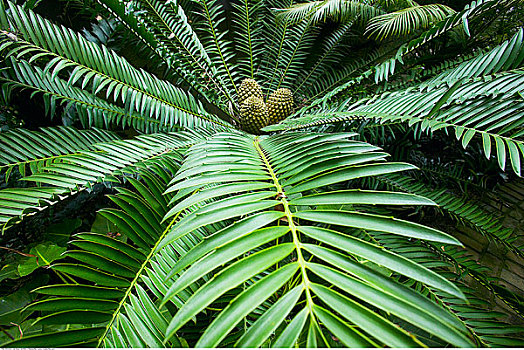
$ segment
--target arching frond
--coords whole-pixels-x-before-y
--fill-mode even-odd
[[[259,74],[264,77],[265,83],[262,87],[265,91],[265,95],[269,95],[274,82],[277,77],[277,71],[281,63],[281,56],[284,49],[285,41],[290,29],[290,25],[278,21],[275,12],[271,10],[272,8],[289,6],[293,2],[290,0],[266,0],[267,7],[266,10],[265,15],[262,20],[262,24],[265,33],[264,44],[265,51],[261,61],[260,71]]]
[[[493,75],[497,73],[512,70],[521,67],[524,63],[524,32],[523,28],[519,28],[513,37],[495,48],[485,53],[481,53],[461,63],[455,67],[451,68],[420,84],[420,89],[432,90],[445,85],[449,86],[461,79],[471,79],[480,77]]]
[[[504,321],[504,314],[489,309],[489,301],[483,297],[481,292],[470,287],[462,282],[456,283],[467,297],[468,302],[437,290],[432,290],[413,283],[416,287],[423,294],[439,302],[447,309],[463,319],[463,325],[474,337],[477,346],[490,347],[522,346],[523,342],[521,335],[524,330],[521,326],[513,326]],[[465,274],[476,280],[486,287],[491,288],[481,265],[472,259],[463,249],[453,246],[420,242],[414,242],[404,237],[395,236],[390,234],[372,233],[372,238],[390,249],[398,251],[401,256],[413,260],[434,271],[441,271],[451,278],[463,282]],[[443,346],[437,342],[432,346]]]
[[[5,181],[8,181],[9,176],[14,169],[18,169],[19,173],[23,176],[34,173],[39,172],[42,168],[60,160],[62,157],[86,150],[95,150],[95,143],[101,143],[120,139],[113,133],[102,130],[95,129],[89,130],[78,130],[72,127],[61,127],[55,127],[41,128],[41,131],[33,131],[22,129],[10,130],[0,134],[0,173],[5,173]]]
[[[355,60],[350,64],[343,64],[340,69],[332,68],[324,73],[321,77],[312,83],[311,87],[307,91],[309,96],[312,96],[313,106],[324,101],[326,99],[320,99],[316,100],[315,98],[323,95],[327,92],[335,89],[359,72],[369,72],[369,67],[372,63],[380,60],[385,55],[391,52],[390,50],[381,48],[374,50],[361,59]],[[359,77],[354,80],[349,80],[354,84],[358,81]],[[353,84],[344,84],[346,89]]]
[[[227,32],[219,29],[219,25],[224,19],[224,11],[220,2],[215,0],[200,0],[196,2],[199,5],[200,9],[197,13],[202,20],[201,25],[197,30],[202,44],[217,69],[217,75],[223,77],[224,82],[227,86],[228,90],[237,93],[238,76],[236,71],[232,69],[234,53],[232,43],[226,38]],[[229,108],[233,110],[233,105]]]
[[[374,76],[376,83],[386,80],[397,71],[396,67],[403,63],[406,56],[422,46],[441,36],[443,34],[451,30],[460,26],[464,27],[468,33],[468,21],[478,17],[494,9],[501,8],[505,9],[509,8],[514,4],[514,0],[495,1],[496,0],[487,0],[483,1],[474,1],[463,10],[452,15],[448,18],[435,24],[429,29],[405,45],[402,45],[392,57],[388,59],[384,58],[382,63],[365,71],[358,76],[354,77],[347,81],[339,81],[338,85],[322,96],[315,99],[304,109],[295,114],[299,115],[303,115],[306,111],[321,105],[325,105],[332,99],[353,86],[360,83],[365,79]],[[390,52],[383,56],[390,56]],[[351,77],[345,77],[346,79]]]
[[[298,77],[304,64],[314,40],[313,29],[309,28],[306,23],[300,23],[290,28],[289,29],[283,43],[283,48],[277,60],[275,70],[276,74],[275,79],[270,82],[269,89],[271,90],[283,87],[292,88],[297,82]]]
[[[163,233],[168,225],[159,223],[167,210],[167,205],[172,195],[162,195],[172,171],[176,171],[179,164],[175,161],[165,163],[165,168],[141,169],[138,173],[140,180],[131,177],[127,178],[133,190],[118,187],[119,194],[109,196],[118,208],[104,208],[100,213],[118,227],[120,235],[125,235],[127,242],[101,234],[86,232],[77,234],[72,237],[69,250],[63,255],[68,259],[54,263],[50,268],[58,274],[65,276],[73,282],[43,286],[34,291],[41,296],[38,301],[28,306],[25,310],[38,313],[40,317],[36,318],[35,324],[41,325],[58,324],[68,324],[69,330],[53,334],[53,338],[49,339],[50,333],[45,333],[21,338],[7,345],[24,347],[44,341],[48,344],[58,347],[71,346],[91,346],[115,344],[122,344],[127,336],[142,346],[162,346],[162,338],[168,322],[141,286],[139,282],[141,278],[146,278],[146,271],[151,267],[155,243],[163,238]],[[78,325],[84,325],[84,339],[79,339],[75,337]],[[181,346],[180,342],[173,341],[172,346]],[[160,271],[159,267],[154,265],[155,271]]]
[[[421,197],[401,193],[346,190],[314,193],[322,188],[353,179],[413,169],[408,164],[383,162],[385,154],[378,149],[365,143],[345,140],[350,134],[295,134],[291,133],[259,139],[230,134],[220,134],[193,148],[167,191],[188,194],[173,210],[178,211],[194,202],[189,191],[212,183],[237,194],[193,210],[170,229],[159,248],[176,242],[197,228],[238,216],[246,217],[216,233],[192,249],[173,267],[170,277],[188,268],[169,288],[163,300],[163,305],[207,273],[214,271],[214,277],[202,285],[175,314],[168,327],[166,339],[170,339],[180,328],[228,290],[240,285],[261,272],[268,271],[266,276],[252,284],[219,313],[197,342],[198,347],[217,347],[231,330],[258,305],[279,291],[273,305],[236,341],[238,346],[260,346],[288,315],[292,308],[296,308],[295,319],[282,330],[271,346],[288,347],[296,343],[300,333],[305,332],[308,344],[328,344],[323,335],[324,327],[346,346],[418,346],[422,344],[375,310],[383,309],[448,342],[461,346],[471,345],[458,320],[429,300],[353,260],[357,257],[377,262],[375,253],[381,252],[381,264],[391,269],[458,297],[462,295],[455,286],[427,269],[421,270],[408,260],[399,260],[397,255],[342,233],[337,227],[350,227],[391,232],[402,236],[456,244],[456,240],[438,231],[404,221],[353,210],[368,203],[393,205],[433,203]],[[203,191],[204,198],[220,197],[221,191]],[[392,296],[386,292],[392,288],[403,291]],[[226,159],[221,155],[223,149],[231,150]],[[294,281],[289,288],[281,289],[282,285]],[[388,331],[377,333],[377,326]],[[326,287],[335,285],[341,292]],[[168,212],[166,219],[174,215]]]
[[[422,130],[437,130],[452,127],[458,140],[466,147],[475,135],[481,136],[485,155],[489,158],[492,153],[492,142],[496,143],[494,149],[500,168],[504,170],[508,153],[513,172],[521,175],[521,157],[524,153],[521,125],[523,105],[521,94],[523,88],[524,76],[518,67],[524,62],[523,30],[521,28],[512,38],[489,52],[467,62],[417,87],[390,93],[386,93],[379,97],[360,101],[349,107],[347,112],[326,113],[287,121],[290,125],[306,127],[320,123],[338,121],[345,118],[376,118],[382,121],[406,121],[410,125],[419,124]],[[284,125],[266,128],[274,130]],[[495,55],[499,60],[492,60]],[[451,85],[444,85],[446,81]]]
[[[464,62],[474,58],[479,55],[479,50],[468,54],[464,54],[458,57],[448,60],[446,60],[435,65],[414,68],[410,73],[409,78],[395,81],[383,81],[382,85],[378,87],[376,93],[382,93],[382,92],[398,90],[419,84],[423,81],[428,79],[428,77],[434,77],[449,69],[455,68]]]
[[[0,0],[0,79],[5,100],[20,88],[41,99],[48,115],[63,113],[75,124],[92,130],[57,127],[39,131],[17,130],[0,133],[0,175],[10,181],[0,185],[0,224],[5,229],[24,221],[6,234],[9,240],[25,228],[40,225],[38,233],[48,230],[42,222],[58,221],[62,215],[50,216],[104,190],[111,204],[100,210],[93,226],[82,214],[82,228],[74,231],[63,256],[45,270],[50,282],[34,290],[35,299],[22,313],[33,317],[4,331],[0,341],[12,339],[5,347],[65,346],[70,347],[456,347],[522,345],[523,329],[503,322],[504,314],[492,310],[484,297],[521,315],[523,299],[510,293],[460,242],[464,235],[440,232],[441,227],[468,226],[511,257],[524,257],[519,239],[498,216],[472,201],[452,179],[461,168],[469,179],[496,180],[515,177],[498,170],[510,166],[520,176],[524,154],[524,68],[524,30],[505,29],[500,18],[523,12],[519,0],[476,0],[457,13],[442,5],[420,5],[412,0],[326,0],[294,5],[292,0],[98,0],[93,16],[112,14],[100,23],[120,23],[116,37],[129,42],[98,40],[55,24],[25,6]],[[233,128],[250,117],[245,110],[239,117],[238,84],[246,77],[255,78],[263,89],[263,99],[278,87],[292,90],[296,107],[303,108],[282,123],[264,128],[272,133],[256,137]],[[17,265],[10,262],[0,275],[3,284],[17,288],[27,280],[8,281]],[[1,245],[9,251],[8,259],[28,252],[8,242]],[[9,125],[18,124],[17,115],[2,108],[0,115]],[[431,185],[416,181],[418,169],[407,161],[421,165],[422,177],[431,178]],[[114,228],[106,234],[93,232],[101,220]],[[121,127],[132,138],[123,140],[108,131]],[[489,159],[485,170],[473,163],[483,152]],[[288,99],[271,103],[272,111],[292,105]],[[434,143],[443,144],[453,152],[435,152]],[[515,33],[512,38],[488,51],[483,44],[496,45]],[[414,40],[369,40],[408,36]],[[462,41],[449,34],[459,28]],[[449,133],[458,138],[447,145]],[[77,29],[86,23],[69,23]]]
[[[103,46],[99,46],[86,40],[71,30],[53,24],[36,14],[24,10],[20,7],[8,2],[10,26],[4,29],[20,32],[21,37],[13,42],[10,38],[7,31],[1,32],[2,46],[6,57],[13,56],[20,59],[31,55],[29,62],[45,58],[50,60],[46,65],[44,72],[51,72],[53,78],[62,71],[73,69],[70,73],[68,83],[73,84],[81,81],[82,89],[90,83],[95,95],[104,90],[106,98],[112,97],[115,102],[121,100],[128,114],[136,111],[144,115],[154,116],[156,119],[167,120],[169,124],[187,127],[196,127],[210,123],[219,127],[227,126],[227,122],[221,122],[215,117],[205,111],[201,104],[188,94],[169,83],[161,80],[142,70],[135,69],[127,61]],[[45,31],[49,26],[56,37],[50,37]]]
[[[264,50],[263,44],[262,25],[260,17],[261,8],[264,4],[263,0],[244,0],[239,3],[232,3],[235,10],[233,13],[233,30],[235,47],[238,57],[237,62],[237,66],[243,78],[256,78],[257,72],[262,54]]]
[[[135,112],[129,113],[123,108],[107,101],[83,89],[71,85],[66,81],[57,76],[53,77],[41,69],[30,64],[24,60],[17,61],[11,57],[8,70],[3,70],[0,79],[3,83],[2,90],[6,99],[13,89],[27,89],[33,91],[33,95],[38,94],[42,96],[46,107],[46,113],[53,117],[58,106],[63,105],[64,114],[73,110],[84,128],[96,127],[101,128],[110,128],[114,126],[124,127],[129,126],[136,130],[148,133],[162,131],[171,131],[177,128],[169,125],[169,121],[150,118]]]
[[[191,134],[178,133],[177,136],[165,134],[142,135],[130,140],[120,140],[95,144],[95,151],[83,151],[61,157],[59,162],[55,162],[44,167],[38,172],[22,179],[32,183],[43,184],[46,186],[0,189],[0,223],[5,227],[14,224],[24,217],[35,213],[55,204],[71,195],[87,189],[97,183],[108,181],[113,182],[120,182],[116,176],[128,173],[134,173],[145,164],[168,161],[172,158],[180,158],[179,150],[187,147],[198,141],[202,137]]]
[[[389,175],[378,179],[378,180],[387,184],[390,188],[423,196],[432,200],[438,205],[439,210],[446,212],[458,222],[472,228],[483,235],[490,241],[494,241],[497,245],[504,246],[518,256],[524,257],[524,252],[523,247],[520,247],[516,241],[517,237],[512,235],[513,231],[510,227],[505,227],[501,221],[472,201],[463,196],[460,197],[442,188],[436,189],[429,189],[426,184],[416,181],[408,176]]]
[[[211,60],[189,22],[182,6],[174,2],[165,3],[161,1],[136,1],[132,3],[128,3],[111,0],[101,2],[123,21],[131,27],[145,28],[155,40],[155,52],[165,59],[167,64],[187,80],[212,103],[217,103],[216,92],[220,92],[222,97],[231,101],[232,97],[215,69]],[[127,9],[131,4],[135,7],[133,12],[137,17],[126,15]],[[208,82],[214,89],[207,87]]]
[[[479,17],[493,10],[503,11],[510,8],[515,4],[514,0],[492,1],[494,0],[485,0],[483,1],[473,1],[461,11],[453,14],[441,21],[436,23],[430,28],[418,37],[410,41],[406,45],[402,45],[392,59],[383,63],[374,69],[376,83],[388,79],[388,75],[394,75],[396,63],[403,63],[403,57],[429,42],[452,30],[452,29],[461,27],[469,34],[469,21]]]
[[[375,6],[379,6],[389,12],[391,12],[418,5],[418,3],[413,0],[373,0],[372,2]]]
[[[342,26],[333,32],[330,36],[326,38],[323,46],[321,56],[320,54],[313,66],[304,71],[299,78],[299,84],[295,88],[295,93],[301,89],[304,86],[318,81],[320,76],[328,70],[332,64],[338,63],[345,54],[341,48],[343,48],[342,42],[343,42],[345,36],[351,31],[352,23]]]
[[[366,30],[366,34],[377,39],[381,40],[392,37],[406,36],[413,33],[417,30],[426,29],[436,22],[442,21],[448,16],[456,12],[447,6],[440,4],[423,5],[415,6],[400,10],[395,12],[383,14],[372,18],[368,23]]]
[[[324,22],[329,19],[339,22],[357,21],[365,23],[372,18],[384,14],[383,10],[370,4],[361,1],[347,0],[325,0],[321,1],[314,1],[296,4],[288,8],[278,10],[280,19],[290,24],[295,24],[302,21],[306,21],[313,25]]]
[[[515,72],[502,75],[489,83],[474,82],[465,84],[461,81],[454,85],[455,89],[443,88],[426,93],[420,92],[399,93],[390,95],[379,100],[353,108],[350,108],[351,112],[338,112],[308,116],[290,123],[301,128],[355,118],[376,118],[383,121],[393,121],[397,120],[406,121],[410,125],[419,124],[422,130],[437,130],[452,127],[458,140],[462,141],[462,145],[466,147],[475,135],[481,136],[486,157],[491,157],[492,141],[496,142],[494,148],[500,169],[504,169],[508,152],[512,168],[517,174],[521,174],[521,164],[520,160],[522,149],[521,130],[516,122],[522,115],[522,103],[520,98],[514,95],[506,96],[500,96],[494,99],[481,95],[490,91],[499,83],[500,94],[521,91],[513,89],[524,81],[520,72]],[[460,98],[475,87],[480,94],[476,97],[470,95],[468,99],[469,103],[467,107],[462,104]],[[446,102],[445,108],[438,110]]]

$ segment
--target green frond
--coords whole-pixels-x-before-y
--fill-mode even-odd
[[[285,9],[279,9],[278,17],[282,20],[290,24],[294,24],[305,21],[313,25],[325,22],[329,19],[338,22],[345,23],[351,21],[356,21],[365,23],[372,18],[384,14],[383,10],[373,4],[369,4],[361,1],[345,0],[323,0],[297,4]]]
[[[365,77],[367,72],[370,72],[368,67],[374,62],[378,61],[387,54],[391,53],[391,49],[378,48],[367,54],[365,58],[353,60],[350,64],[345,64],[340,68],[332,68],[328,70],[308,87],[306,94],[311,97],[310,100],[314,102],[306,108],[313,106],[315,106],[326,100],[326,98],[315,99],[335,89],[336,93],[343,91],[336,89],[343,84],[344,90],[360,81]],[[355,76],[355,74],[364,71],[363,75],[349,81],[347,80]],[[325,96],[335,96],[329,93]]]
[[[504,171],[508,152],[513,171],[519,176],[521,172],[520,158],[524,144],[520,138],[521,132],[519,125],[516,121],[521,117],[521,99],[518,94],[520,90],[518,86],[524,82],[521,70],[500,75],[489,82],[474,82],[462,84],[462,79],[450,88],[445,88],[425,93],[394,94],[378,101],[352,109],[357,115],[369,117],[377,117],[381,120],[402,120],[407,121],[409,125],[419,124],[422,130],[430,130],[434,131],[450,127],[454,129],[456,138],[460,141],[465,149],[475,135],[481,136],[485,155],[489,159],[492,153],[492,142],[495,146],[493,154],[496,155],[500,168]],[[403,110],[404,115],[396,114],[400,109],[395,110],[390,107],[394,104]],[[498,96],[494,98],[489,97],[495,90]],[[469,102],[467,106],[462,105],[465,100]],[[405,108],[410,103],[413,108]]]
[[[117,140],[120,138],[113,133],[102,130],[95,129],[89,130],[78,130],[72,127],[55,127],[41,128],[41,131],[33,131],[22,129],[11,130],[0,134],[0,173],[5,173],[5,181],[7,182],[11,173],[15,168],[23,176],[41,171],[42,168],[60,160],[62,157],[78,153],[79,151],[94,150],[95,144]]]
[[[264,4],[263,0],[243,0],[242,2],[232,4],[234,9],[232,22],[234,38],[235,50],[238,56],[236,68],[238,68],[240,74],[245,78],[253,78],[258,77],[258,68],[260,64],[260,60],[264,49],[263,45],[262,24],[260,18],[261,9]]]
[[[391,58],[387,59],[391,52],[386,51],[383,62],[362,72],[359,76],[353,77],[344,76],[344,79],[338,80],[336,85],[331,86],[329,92],[325,92],[323,96],[317,96],[302,110],[295,115],[303,115],[306,111],[322,105],[326,105],[332,99],[348,89],[361,83],[374,75],[376,85],[382,81],[386,80],[397,71],[396,67],[403,63],[406,56],[414,52],[419,48],[455,28],[462,26],[469,34],[468,21],[477,18],[494,9],[500,8],[505,9],[509,8],[514,4],[514,0],[495,1],[496,0],[486,0],[484,1],[474,1],[463,10],[452,15],[448,18],[435,24],[429,29],[416,38],[400,46],[395,54]]]
[[[520,159],[524,149],[520,124],[522,104],[521,90],[524,77],[522,70],[518,68],[524,60],[523,30],[521,28],[511,39],[487,53],[479,56],[416,87],[389,93],[356,102],[344,112],[323,113],[296,119],[289,119],[280,125],[266,128],[266,130],[285,129],[287,124],[294,128],[303,128],[316,125],[357,118],[375,118],[380,121],[404,121],[410,125],[419,124],[422,131],[434,131],[442,129],[453,128],[456,136],[465,149],[475,135],[481,136],[485,155],[489,159],[492,153],[492,143],[496,144],[494,150],[500,168],[504,170],[508,156],[513,170],[518,176],[522,172]],[[492,60],[495,55],[499,60]]]
[[[451,69],[449,69],[420,84],[420,88],[430,90],[446,85],[450,86],[459,80],[464,78],[472,80],[473,78],[486,77],[498,73],[512,70],[521,67],[524,63],[524,32],[523,28],[519,28],[513,37],[497,47],[492,49],[485,53],[482,53],[463,62],[459,65]]]
[[[22,7],[8,0],[0,0],[0,77],[3,101],[19,103],[13,93],[22,90],[51,116],[62,114],[76,127],[52,127],[35,130],[14,129],[13,125],[38,126],[41,120],[23,117],[25,106],[1,108],[0,151],[0,223],[4,230],[6,266],[0,270],[0,281],[16,294],[0,297],[0,315],[20,313],[15,323],[0,322],[2,346],[13,347],[244,347],[481,347],[522,345],[524,328],[508,324],[508,318],[522,316],[522,296],[513,293],[516,277],[503,277],[524,255],[512,213],[475,202],[468,191],[502,183],[522,173],[524,89],[524,31],[513,15],[524,10],[518,0],[475,0],[456,13],[447,6],[419,4],[412,0],[327,0],[293,4],[293,0],[242,0],[231,3],[218,0],[96,0],[78,24],[68,8],[54,19],[73,28],[92,27],[114,36],[80,33],[46,19],[33,0]],[[78,226],[61,235],[71,237],[50,260],[26,244],[26,236],[56,237],[62,210],[70,211],[79,202],[83,209]],[[508,255],[500,277],[470,247],[467,231]],[[289,111],[295,106],[299,110],[279,124],[264,127],[258,137],[241,130],[252,118],[263,124],[265,109]],[[20,261],[35,259],[38,271],[21,279]],[[254,91],[257,109],[237,99]],[[522,194],[511,194],[512,205],[522,205]],[[89,209],[93,203],[99,209],[94,224]],[[29,296],[11,305],[18,292]],[[110,131],[122,128],[123,140]],[[93,201],[102,191],[107,201]]]
[[[304,67],[305,61],[314,42],[314,29],[310,28],[306,23],[300,23],[291,27],[286,27],[286,35],[283,39],[282,49],[278,58],[277,58],[269,88],[270,91],[283,87],[288,88],[292,90],[301,72]]]
[[[157,163],[169,162],[171,158],[178,159],[180,149],[186,148],[199,140],[202,136],[186,133],[178,133],[177,135],[161,134],[143,135],[130,140],[118,140],[95,144],[93,152],[86,150],[72,154],[64,155],[59,161],[45,166],[38,172],[21,179],[40,186],[17,188],[0,189],[0,222],[4,227],[9,226],[19,221],[25,216],[34,214],[55,204],[80,191],[84,191],[97,183],[106,182],[120,182],[117,176],[125,174],[132,174],[149,163]]]
[[[337,29],[329,36],[324,41],[321,53],[312,67],[308,67],[299,77],[300,84],[295,88],[294,94],[301,90],[302,87],[317,82],[322,75],[327,72],[332,65],[340,62],[344,55],[343,51],[344,47],[342,43],[346,35],[352,30],[352,23],[346,24]],[[324,82],[325,78],[320,80]]]
[[[277,18],[287,24],[292,25],[303,21],[307,19],[312,16],[315,12],[325,1],[313,1],[305,3],[295,4],[289,7],[290,8],[280,9],[277,13]]]
[[[447,6],[439,4],[430,4],[411,7],[394,12],[379,15],[369,20],[366,29],[366,34],[371,37],[381,40],[388,38],[406,36],[411,34],[420,29],[426,29],[434,23],[441,21],[450,15],[456,12]]]
[[[469,21],[479,17],[493,10],[498,10],[503,11],[513,6],[516,0],[506,0],[500,1],[486,0],[484,1],[473,1],[462,10],[451,15],[445,19],[434,24],[433,26],[416,38],[401,46],[393,58],[383,63],[374,69],[375,77],[375,83],[388,79],[388,76],[395,74],[395,66],[397,62],[403,64],[403,57],[411,53],[431,41],[456,28],[463,28],[469,36]]]
[[[145,31],[150,35],[144,38],[152,37],[154,51],[165,60],[168,66],[172,68],[210,101],[215,103],[219,100],[215,97],[217,91],[222,93],[226,99],[232,99],[212,63],[210,58],[190,24],[182,6],[174,2],[166,3],[157,0],[147,1],[137,1],[133,2],[135,16],[126,15],[126,6],[129,7],[129,3],[112,0],[100,0],[102,4],[118,17],[121,21],[133,28],[143,28],[138,36],[142,38],[141,33]],[[214,89],[209,89],[206,82],[208,78]]]
[[[277,77],[277,70],[280,64],[281,64],[280,59],[290,27],[287,23],[282,23],[278,21],[275,12],[271,10],[272,8],[289,6],[293,2],[290,0],[267,0],[266,3],[269,8],[265,10],[265,15],[262,20],[262,25],[264,29],[264,54],[261,60],[260,73],[269,84],[265,87],[265,95],[269,95],[273,87],[274,81]]]
[[[196,12],[201,20],[200,25],[197,30],[201,42],[215,66],[217,70],[217,75],[223,77],[224,83],[231,94],[238,93],[237,86],[241,78],[236,71],[232,69],[232,61],[235,54],[231,43],[226,37],[228,31],[221,31],[219,28],[220,23],[224,21],[224,11],[220,2],[215,0],[199,0],[195,2],[199,5],[200,10]]]
[[[169,288],[163,299],[163,305],[207,273],[214,271],[214,277],[203,284],[175,314],[167,329],[166,340],[228,290],[241,285],[263,271],[269,271],[265,277],[251,284],[217,315],[197,342],[198,347],[218,346],[239,321],[279,290],[279,300],[286,300],[285,306],[277,302],[252,325],[236,345],[260,346],[287,316],[294,304],[302,320],[290,323],[275,341],[273,346],[292,346],[303,329],[308,335],[308,340],[324,344],[323,327],[340,339],[345,346],[409,346],[421,346],[420,342],[382,316],[375,309],[388,311],[452,344],[470,346],[470,342],[454,317],[426,299],[353,260],[357,257],[377,262],[379,250],[382,265],[460,298],[462,294],[451,284],[441,277],[406,260],[399,260],[397,255],[338,231],[337,226],[393,232],[399,235],[455,244],[456,240],[438,231],[397,219],[350,210],[369,203],[384,205],[434,204],[424,198],[403,193],[348,190],[314,193],[321,188],[354,179],[412,169],[408,164],[383,162],[385,154],[365,143],[345,140],[353,134],[300,134],[292,133],[257,139],[235,134],[220,134],[191,149],[183,166],[166,191],[184,193],[189,204],[177,205],[176,212],[192,203],[190,191],[212,184],[223,188],[237,186],[236,194],[192,210],[182,219],[170,228],[159,248],[173,244],[197,228],[239,216],[244,218],[217,232],[191,250],[173,268],[170,277],[187,268]],[[392,298],[386,291],[390,288],[402,289],[406,294]],[[218,197],[225,192],[216,191],[206,194],[205,198]],[[326,283],[340,288],[340,293],[325,287]],[[279,320],[277,324],[262,322],[269,317]],[[282,291],[281,286],[292,281],[291,287]],[[223,149],[229,149],[229,155],[222,157]],[[334,209],[345,205],[350,211]],[[348,321],[357,325],[358,329],[349,327]],[[377,326],[387,332],[377,332]],[[237,164],[240,157],[245,164]],[[365,283],[349,275],[364,279]],[[165,220],[174,215],[167,213]],[[247,253],[258,247],[255,253]],[[373,306],[365,306],[361,300]]]
[[[372,2],[375,6],[379,6],[389,12],[394,11],[395,11],[406,8],[416,6],[419,4],[413,0],[373,0],[373,2]]]
[[[424,184],[415,180],[408,176],[403,176],[391,175],[386,177],[378,178],[379,181],[384,182],[391,188],[423,196],[432,200],[438,205],[439,210],[448,214],[456,221],[467,226],[472,228],[486,237],[489,241],[493,241],[497,244],[505,247],[519,257],[524,257],[523,247],[518,246],[517,239],[513,234],[513,229],[504,226],[500,220],[475,203],[464,196],[458,196],[446,191],[444,188],[434,189],[430,189]]]
[[[127,126],[146,133],[165,131],[171,131],[177,128],[156,119],[140,115],[136,112],[129,113],[123,108],[107,101],[83,89],[71,85],[66,81],[56,76],[52,77],[41,69],[30,64],[24,60],[17,61],[11,57],[9,66],[11,70],[4,70],[0,76],[0,81],[4,82],[1,89],[7,101],[14,88],[31,90],[35,94],[41,95],[45,103],[47,115],[48,113],[52,118],[58,105],[63,105],[64,113],[74,111],[79,119],[83,127],[110,128],[114,126],[119,126],[123,128]]]
[[[74,283],[53,284],[38,288],[33,292],[40,294],[39,300],[29,305],[25,310],[40,313],[40,317],[36,318],[35,325],[66,324],[72,329],[54,335],[54,339],[48,343],[58,347],[73,346],[77,340],[73,336],[77,331],[74,326],[84,325],[84,332],[92,331],[81,340],[86,344],[129,347],[138,346],[162,346],[162,341],[168,322],[165,318],[165,311],[157,307],[140,284],[140,280],[149,281],[147,275],[154,271],[159,279],[163,266],[159,266],[160,256],[154,257],[155,243],[162,239],[163,233],[169,225],[160,222],[167,210],[167,205],[172,195],[162,195],[172,171],[176,171],[179,165],[177,160],[165,164],[166,168],[141,169],[138,173],[140,181],[131,176],[127,179],[133,190],[117,187],[119,193],[110,197],[117,207],[103,209],[99,212],[119,229],[119,234],[124,234],[127,238],[127,242],[105,235],[87,232],[77,234],[72,237],[69,250],[63,255],[68,258],[68,262],[55,262],[50,268],[58,274],[65,276]],[[49,338],[49,332],[34,336],[24,337],[5,346],[27,346]],[[182,343],[174,341],[168,345],[181,347]]]
[[[71,30],[53,24],[36,14],[24,10],[20,7],[8,2],[10,23],[13,29],[21,33],[21,38],[15,41],[10,40],[5,31],[0,34],[1,41],[0,49],[5,52],[6,57],[13,56],[18,59],[31,56],[29,63],[44,57],[51,60],[46,64],[44,71],[54,77],[64,70],[70,70],[68,84],[72,85],[81,81],[82,89],[90,84],[95,95],[104,89],[106,98],[112,97],[113,101],[121,100],[127,112],[132,113],[136,111],[143,115],[153,116],[166,124],[187,127],[196,127],[210,123],[222,127],[227,127],[227,122],[222,122],[205,111],[201,104],[188,94],[169,83],[161,80],[142,70],[135,69],[124,59],[103,46],[99,46],[86,40]],[[56,38],[50,38],[46,31],[48,27],[56,34]]]
[[[414,68],[409,73],[409,78],[395,81],[383,81],[381,86],[378,87],[376,93],[382,93],[387,91],[391,91],[403,89],[420,84],[421,82],[438,75],[450,69],[458,67],[462,63],[478,56],[479,51],[462,55],[456,58],[444,61],[435,65]],[[405,75],[408,72],[404,72]]]
[[[468,302],[437,290],[421,286],[416,282],[411,282],[423,294],[431,298],[460,318],[463,325],[473,336],[477,346],[490,347],[523,346],[522,335],[523,327],[510,325],[503,319],[506,314],[488,309],[490,302],[483,297],[481,291],[473,289],[462,282],[467,275],[489,290],[493,290],[493,286],[486,276],[484,267],[473,260],[466,251],[455,246],[429,244],[421,242],[414,242],[403,237],[380,233],[372,234],[373,238],[385,247],[396,251],[405,258],[411,259],[432,270],[445,274],[447,278],[456,280],[457,285],[467,297]],[[432,346],[443,346],[437,342]]]

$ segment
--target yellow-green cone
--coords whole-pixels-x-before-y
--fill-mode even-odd
[[[261,89],[258,83],[253,79],[248,78],[243,80],[240,87],[238,91],[238,101],[239,105],[240,105],[250,97],[253,96],[263,100],[263,94]]]
[[[259,134],[261,128],[267,125],[267,120],[268,118],[266,105],[261,98],[259,98],[252,96],[245,100],[242,104],[240,108],[241,116],[241,122],[240,120],[241,128],[245,131],[254,134]]]
[[[289,89],[285,88],[280,88],[272,93],[269,97],[267,101],[268,119],[268,125],[270,125],[278,123],[293,113],[293,97],[292,93]]]

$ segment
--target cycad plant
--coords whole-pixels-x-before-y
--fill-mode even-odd
[[[228,3],[212,0],[100,0],[78,14],[96,20],[83,34],[38,15],[38,2],[26,1],[24,6],[0,0],[0,39],[2,92],[4,100],[24,89],[44,104],[47,115],[61,118],[66,125],[31,130],[16,128],[0,133],[0,169],[4,183],[0,190],[0,220],[4,237],[23,232],[33,221],[104,187],[109,200],[95,217],[109,229],[69,230],[64,242],[53,241],[28,249],[5,246],[9,252],[0,281],[19,281],[5,299],[1,323],[6,347],[225,347],[444,347],[520,346],[523,328],[503,322],[508,314],[520,315],[522,299],[504,289],[468,253],[450,229],[443,233],[440,221],[467,226],[518,257],[524,256],[511,229],[471,198],[489,176],[494,181],[521,175],[523,144],[524,33],[517,20],[523,4],[514,0],[479,0],[455,10],[443,4],[421,5],[412,1],[325,0],[303,4],[280,0],[247,0]],[[429,143],[453,145],[453,154],[445,155],[421,146]],[[507,314],[490,310],[486,292],[507,308]],[[26,277],[45,272],[47,279],[36,282]],[[484,294],[470,287],[473,280],[482,283]]]

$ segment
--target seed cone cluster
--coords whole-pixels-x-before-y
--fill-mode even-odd
[[[241,116],[240,125],[243,130],[255,134],[259,134],[261,128],[281,121],[293,113],[293,96],[290,90],[286,88],[281,88],[273,92],[267,100],[267,104],[264,103],[262,91],[260,87],[256,81],[252,79],[243,80],[238,92],[238,99]]]

